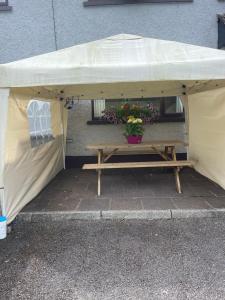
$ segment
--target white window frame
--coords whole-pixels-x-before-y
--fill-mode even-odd
[[[33,99],[28,103],[27,110],[27,114],[29,126],[29,129],[31,144],[32,147],[36,147],[42,144],[44,144],[54,139],[53,135],[51,121],[52,121],[51,108],[51,102],[49,101],[37,99]]]

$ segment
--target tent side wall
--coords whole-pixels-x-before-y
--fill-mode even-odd
[[[63,128],[67,122],[62,120],[62,104],[56,99],[50,99],[39,96],[41,100],[28,93],[11,92],[9,99],[6,146],[5,157],[4,177],[5,193],[4,191],[6,216],[8,217],[8,222],[11,222],[24,206],[34,198],[64,166],[64,141]],[[31,142],[29,123],[27,108],[30,100],[35,99],[50,103],[51,115],[51,126],[54,139],[34,147]]]
[[[189,107],[189,158],[196,161],[195,169],[202,174],[215,182],[225,189],[225,136],[225,88],[220,88],[222,89],[213,90],[192,95],[188,97]]]
[[[4,164],[5,143],[6,133],[7,120],[8,112],[8,105],[9,89],[0,89],[0,214],[5,214],[4,199],[4,184],[3,180]]]

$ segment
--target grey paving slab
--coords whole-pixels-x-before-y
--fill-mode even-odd
[[[33,201],[24,208],[24,211],[44,211],[71,210],[75,210],[79,202],[79,198],[74,195],[70,192],[64,191],[60,191],[52,190],[52,192],[44,193],[46,194],[43,193],[39,196]]]
[[[66,217],[71,210],[72,218],[79,218],[79,214],[74,214],[74,211],[81,212],[83,218],[86,213],[86,218],[90,217],[91,212],[101,215],[102,211],[114,211],[111,215],[115,216],[115,212],[126,211],[126,215],[131,211],[131,219],[136,214],[132,211],[160,211],[178,210],[177,214],[181,215],[180,210],[199,210],[223,209],[225,201],[224,190],[208,179],[191,169],[184,169],[181,173],[181,179],[183,190],[183,194],[177,194],[175,187],[173,172],[161,170],[154,171],[148,170],[108,170],[103,172],[102,179],[102,196],[97,198],[97,177],[96,172],[85,171],[78,169],[71,169],[60,172],[44,190],[32,201],[24,208],[23,212],[46,213],[50,212],[54,213],[61,212],[65,212]],[[36,214],[33,218],[37,220],[39,215],[43,217],[41,214]],[[117,214],[117,218],[122,215]]]
[[[150,173],[142,177],[141,175],[139,176],[137,180],[138,184],[138,191],[137,195],[141,197],[148,197],[152,196],[153,197],[159,196],[159,197],[163,196],[167,197],[176,195],[176,191],[173,174],[169,173],[158,174],[158,173],[154,174]]]
[[[171,211],[169,210],[111,210],[107,211],[102,211],[102,216],[101,214],[102,219],[120,219],[118,220],[125,219],[144,219],[148,220],[161,219],[171,219]]]
[[[46,196],[46,195],[42,196],[44,197],[40,196],[37,197],[23,208],[23,211],[28,211],[26,212],[33,211],[45,211],[47,208],[50,200],[51,199]],[[53,202],[54,204],[54,201]]]
[[[110,204],[110,210],[139,210],[143,209],[142,205],[141,200],[136,198],[136,199],[128,197],[126,198],[112,198]]]
[[[216,184],[212,184],[210,188],[210,193],[211,191],[212,195],[214,195],[218,197],[225,197],[225,190],[220,187]]]
[[[141,201],[143,205],[143,208],[147,210],[161,210],[174,209],[176,208],[173,203],[171,199],[172,198],[160,197],[149,197],[147,198],[141,198]]]
[[[136,184],[131,185],[133,184],[128,180],[126,181],[125,178],[122,177],[122,175],[118,176],[111,176],[107,175],[105,179],[103,174],[102,183],[102,195],[106,196],[107,197],[116,197],[124,197],[126,196],[128,191],[133,191],[133,188],[134,190]],[[97,190],[97,184],[96,182],[95,190],[97,193],[96,188]],[[125,183],[127,182],[127,186]],[[130,188],[133,187],[132,189]]]
[[[180,198],[174,198],[173,197],[172,202],[176,209],[211,209],[211,207],[207,201],[208,198],[202,197],[184,197]]]
[[[78,206],[80,201],[78,197],[76,198],[75,199],[73,195],[65,199],[60,199],[55,203],[53,205],[53,202],[49,203],[48,208],[48,210],[64,210],[62,211],[68,210],[72,210],[72,211],[77,209],[77,205]]]
[[[212,195],[211,188],[211,184],[210,182],[206,183],[201,181],[193,183],[192,182],[188,182],[187,179],[181,181],[182,187],[182,191],[185,196],[194,197],[208,197]]]
[[[207,198],[206,201],[214,208],[225,208],[225,197],[210,197],[212,198]]]
[[[97,211],[105,210],[109,210],[110,208],[110,199],[108,198],[99,197],[99,199],[96,195],[96,197],[91,199],[89,198],[81,199],[81,200],[77,208],[78,211],[88,211],[99,210]]]

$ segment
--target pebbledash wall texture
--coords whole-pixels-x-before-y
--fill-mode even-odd
[[[8,4],[12,9],[1,11],[0,5],[0,64],[64,48],[77,44],[94,40],[121,33],[128,33],[163,39],[171,40],[216,48],[218,43],[218,35],[217,14],[225,13],[225,0],[195,0],[188,2],[143,3],[133,4],[84,7],[82,0],[9,0]],[[90,143],[123,141],[123,126],[107,125],[87,125],[87,121],[91,120],[91,101],[84,101],[77,106],[75,111],[69,111],[68,138],[72,140],[67,146],[67,156],[80,156],[92,154],[85,150],[85,146]],[[173,138],[185,139],[185,128],[184,123],[174,123],[159,123],[146,127],[145,139],[165,139]],[[183,152],[184,148],[179,150]]]

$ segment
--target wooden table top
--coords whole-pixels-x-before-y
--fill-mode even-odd
[[[147,149],[153,147],[161,147],[180,146],[188,146],[188,143],[185,142],[180,140],[159,140],[157,141],[153,141],[145,142],[138,144],[129,144],[125,142],[126,143],[104,144],[96,144],[88,145],[87,144],[86,149],[91,150],[107,150],[122,149],[126,150],[133,149],[140,149],[142,150]]]

